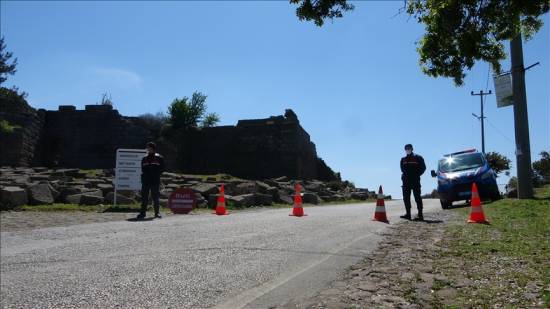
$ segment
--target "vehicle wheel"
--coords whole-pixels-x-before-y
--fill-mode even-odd
[[[452,205],[452,201],[444,200],[445,199],[440,199],[440,201],[442,209],[449,209]]]

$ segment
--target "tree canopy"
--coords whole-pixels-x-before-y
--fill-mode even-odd
[[[496,174],[500,174],[501,172],[510,170],[511,166],[510,167],[511,160],[509,159],[505,156],[497,152],[489,152],[485,154],[489,165],[493,170]]]
[[[6,46],[4,42],[4,38],[0,36],[0,85],[7,80],[7,76],[15,74],[16,70],[17,62],[17,58],[13,59],[10,64],[10,60],[13,55],[13,53],[5,51]]]
[[[550,5],[550,0],[408,0],[404,0],[404,9],[420,23],[425,25],[425,34],[417,43],[417,50],[420,56],[419,63],[423,72],[429,76],[436,77],[442,76],[452,78],[457,86],[461,86],[466,75],[465,71],[470,70],[478,59],[490,63],[497,74],[501,72],[500,60],[505,59],[506,55],[502,41],[512,39],[520,33],[528,40],[542,27],[543,23],[540,16],[548,12]],[[353,10],[354,6],[350,4],[345,0],[290,0],[290,2],[297,5],[296,14],[300,20],[313,20],[318,27],[324,25],[324,20],[342,17],[344,12]]]
[[[550,183],[550,152],[546,151],[542,151],[540,154],[541,158],[540,160],[536,161],[532,164],[535,176],[541,183]]]
[[[206,112],[207,108],[206,101],[207,96],[199,92],[194,92],[191,98],[186,97],[180,98],[182,99],[177,98],[172,102],[168,109],[169,123],[172,129],[184,129],[201,126],[203,127],[215,125],[219,121],[219,117],[216,113],[208,114]]]

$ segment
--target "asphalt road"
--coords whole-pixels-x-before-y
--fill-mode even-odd
[[[390,225],[371,221],[374,211],[374,204],[360,204],[304,208],[308,216],[299,218],[288,216],[290,209],[266,209],[235,213],[228,216],[217,216],[208,214],[173,216],[153,221],[135,222],[121,221],[39,229],[28,231],[2,232],[0,240],[0,292],[2,308],[107,308],[111,307],[152,308],[205,308],[215,306],[219,308],[267,308],[283,305],[290,301],[297,303],[323,288],[346,268],[374,249],[385,229],[398,222],[403,210],[402,201],[393,201],[385,203]],[[425,200],[426,218],[430,217],[429,213],[440,208],[437,200]]]

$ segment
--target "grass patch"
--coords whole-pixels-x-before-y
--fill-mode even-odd
[[[542,298],[546,307],[550,307],[550,295],[548,291],[550,286],[550,185],[536,190],[536,198],[527,200],[506,199],[483,205],[485,215],[491,225],[468,224],[463,221],[450,225],[445,231],[444,244],[449,250],[442,253],[441,268],[449,270],[447,275],[454,278],[466,276],[475,283],[461,290],[457,298],[459,307],[485,307],[489,304],[501,304],[508,307],[512,298],[514,307],[529,307],[537,305],[529,295],[535,293]],[[458,260],[464,265],[458,269],[445,267],[444,263],[453,263]],[[451,210],[459,213],[459,217],[468,218],[469,208]]]
[[[0,132],[5,133],[13,133],[16,129],[21,128],[21,126],[15,125],[10,124],[7,120],[0,120]]]
[[[69,204],[56,203],[48,205],[24,205],[16,208],[15,210],[22,211],[40,211],[45,212],[66,211],[76,211],[95,212],[99,212],[101,208],[98,206],[89,206],[74,204]]]
[[[96,169],[82,169],[79,171],[85,173],[86,178],[96,178],[102,174],[103,173],[102,170]]]

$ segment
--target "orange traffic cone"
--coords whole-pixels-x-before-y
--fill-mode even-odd
[[[471,211],[470,216],[467,222],[470,223],[476,223],[489,224],[489,223],[485,218],[484,213],[482,209],[482,205],[480,199],[477,186],[475,182],[472,184],[471,207]]]
[[[293,212],[288,216],[296,216],[298,217],[307,216],[304,212],[302,205],[301,187],[299,183],[295,183],[295,191],[293,208]]]
[[[227,215],[229,214],[226,209],[225,199],[224,190],[224,185],[222,184],[220,188],[219,194],[217,200],[217,206],[216,204],[215,212],[213,212],[213,214],[220,215]]]
[[[374,221],[378,221],[382,222],[389,223],[389,222],[386,216],[384,197],[382,189],[382,186],[380,186],[379,189],[374,217],[372,220]]]

